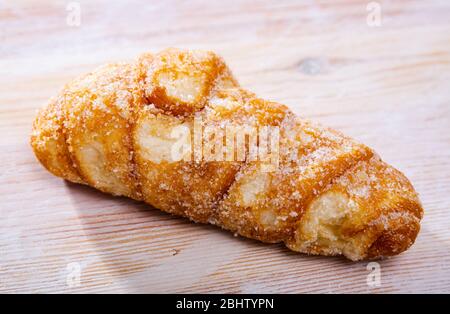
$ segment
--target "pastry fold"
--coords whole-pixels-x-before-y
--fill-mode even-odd
[[[222,59],[212,52],[167,49],[157,54],[145,54],[132,62],[106,65],[67,84],[56,98],[40,111],[33,125],[31,144],[38,160],[53,174],[73,182],[89,185],[104,192],[143,201],[158,209],[202,223],[211,223],[240,235],[270,243],[283,242],[292,250],[309,254],[342,255],[354,261],[396,255],[409,248],[419,232],[423,210],[414,188],[402,173],[382,161],[373,150],[338,132],[297,116],[284,105],[264,100],[241,88]]]

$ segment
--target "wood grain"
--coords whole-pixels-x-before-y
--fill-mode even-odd
[[[450,1],[381,1],[382,25],[370,28],[366,22],[368,1],[122,1],[80,1],[82,23],[77,28],[66,24],[68,1],[4,1],[0,2],[0,135],[0,292],[80,293],[85,292],[227,292],[246,293],[269,292],[371,293],[450,292]],[[106,62],[130,59],[145,51],[157,51],[170,46],[211,49],[223,56],[243,86],[263,97],[287,104],[300,115],[311,118],[343,131],[374,148],[384,159],[404,172],[412,181],[420,194],[425,210],[421,232],[413,248],[399,256],[381,261],[381,287],[372,287],[367,284],[367,263],[353,263],[340,258],[313,257],[290,252],[281,245],[268,245],[233,236],[214,227],[194,224],[130,200],[108,196],[89,188],[66,183],[45,171],[35,159],[28,144],[30,128],[36,111],[70,79]],[[70,278],[73,265],[80,265],[80,283],[74,285]]]

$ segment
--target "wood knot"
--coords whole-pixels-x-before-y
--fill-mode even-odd
[[[328,64],[327,60],[323,58],[318,58],[311,57],[303,59],[299,63],[298,68],[301,73],[308,75],[317,75],[325,72],[326,69]]]

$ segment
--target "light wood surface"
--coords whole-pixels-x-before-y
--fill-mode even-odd
[[[67,25],[67,1],[2,1],[0,8],[0,292],[96,292],[234,292],[238,293],[305,292],[335,293],[450,292],[450,1],[381,1],[381,26],[371,28],[367,23],[366,1],[80,1],[81,23],[78,27]],[[353,263],[341,258],[313,257],[294,253],[280,245],[269,245],[233,236],[214,227],[190,223],[186,220],[168,215],[141,203],[105,195],[90,188],[67,183],[49,174],[35,159],[28,143],[31,124],[37,110],[69,80],[106,62],[130,59],[145,51],[157,51],[169,47],[212,49],[223,56],[243,86],[264,98],[287,104],[297,113],[338,129],[372,147],[388,162],[400,169],[409,177],[420,194],[425,210],[422,228],[414,247],[399,256],[379,262],[381,274],[381,287],[367,285],[367,262]],[[75,276],[78,265],[80,270],[79,285]]]

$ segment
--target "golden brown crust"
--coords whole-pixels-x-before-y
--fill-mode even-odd
[[[34,123],[31,138],[31,143],[36,156],[41,163],[49,171],[55,175],[77,183],[84,183],[78,172],[75,165],[72,161],[66,141],[66,136],[64,126],[64,115],[62,111],[63,97],[59,96],[60,97],[51,99],[48,106],[40,110]]]
[[[189,218],[198,222],[215,224],[238,234],[266,242],[283,242],[293,250],[310,254],[343,255],[352,260],[376,258],[398,254],[412,245],[419,231],[423,211],[416,193],[404,175],[385,163],[369,148],[339,133],[295,116],[286,106],[260,99],[241,88],[221,58],[211,52],[187,51],[169,49],[155,55],[145,54],[132,63],[107,65],[68,84],[58,97],[39,113],[33,127],[31,143],[37,158],[53,174],[74,182],[87,184],[108,193],[125,196],[144,201],[162,210]],[[214,159],[197,159],[195,148],[176,161],[170,160],[174,142],[173,131],[182,128],[193,134],[198,130],[212,136],[206,131],[225,132],[231,124],[257,128],[276,127],[280,134],[276,168],[258,159],[253,159],[249,144],[245,142],[243,154],[236,153],[219,155],[213,145]],[[200,139],[204,152],[212,149],[204,139]],[[188,140],[195,142],[195,135]]]
[[[81,178],[88,184],[105,192],[117,195],[123,195],[140,200],[140,192],[132,162],[133,154],[131,131],[134,124],[135,110],[143,105],[143,98],[142,89],[139,83],[139,76],[138,67],[134,64],[110,64],[79,78],[66,87],[63,93],[62,111],[65,117],[64,125],[68,150]]]

